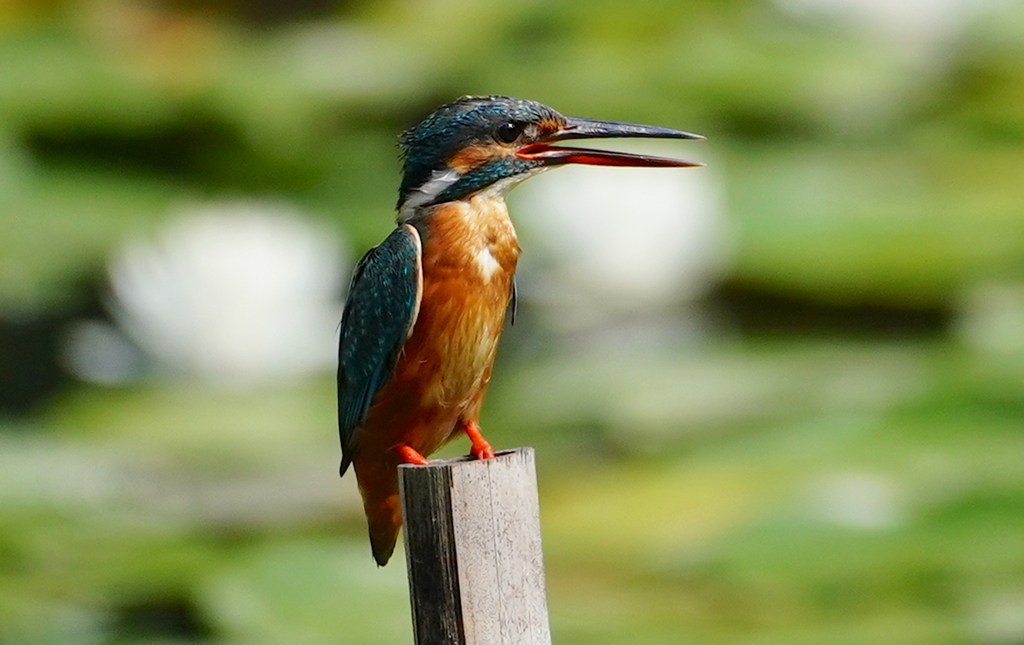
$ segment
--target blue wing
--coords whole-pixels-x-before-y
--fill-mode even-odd
[[[396,360],[415,323],[422,294],[421,240],[415,228],[403,224],[364,256],[355,269],[341,323],[338,376],[338,409],[342,459],[340,471],[343,476],[352,460],[354,440],[357,429],[363,423],[377,393],[391,378]]]

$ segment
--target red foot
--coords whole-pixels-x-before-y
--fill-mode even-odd
[[[487,440],[482,436],[480,428],[477,422],[464,422],[464,429],[471,442],[471,454],[478,459],[488,459],[495,457],[495,452]]]
[[[401,457],[404,463],[419,465],[428,465],[429,463],[427,459],[417,451],[408,445],[402,444],[403,445],[396,446],[395,449]]]

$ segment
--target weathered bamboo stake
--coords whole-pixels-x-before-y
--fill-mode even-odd
[[[533,448],[522,448],[498,453],[495,458],[485,460],[465,459],[437,461],[425,466],[402,465],[399,472],[414,631],[417,645],[550,645],[535,466]]]

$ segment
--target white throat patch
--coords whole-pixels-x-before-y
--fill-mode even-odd
[[[417,208],[431,202],[460,178],[460,174],[454,168],[441,171],[433,171],[431,178],[410,193],[399,209],[398,221],[403,223],[408,222],[413,216]]]
[[[432,172],[431,178],[419,187],[413,190],[399,208],[398,221],[402,223],[408,223],[412,218],[419,207],[430,204],[443,192],[459,180],[463,176],[457,171],[450,168],[446,170],[436,170]],[[491,198],[504,198],[505,194],[513,187],[530,177],[545,171],[549,167],[539,167],[517,175],[499,180],[475,193],[479,195]]]

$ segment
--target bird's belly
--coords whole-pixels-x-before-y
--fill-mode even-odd
[[[389,419],[375,419],[372,410],[368,423],[388,428],[384,433],[367,433],[375,436],[390,435],[390,445],[407,444],[426,456],[437,449],[458,429],[460,420],[475,420],[490,376],[504,319],[512,276],[486,284],[468,284],[461,279],[424,280],[424,293],[417,322],[396,364],[395,379],[381,392],[380,408],[390,410]]]
[[[409,358],[421,361],[422,384],[421,403],[424,407],[436,407],[461,412],[470,404],[477,393],[489,378],[505,314],[505,301],[506,297],[493,297],[478,291],[468,294],[463,289],[435,289],[433,298],[428,300],[425,294],[421,315],[422,325],[417,325],[414,335],[422,335],[421,351]]]

